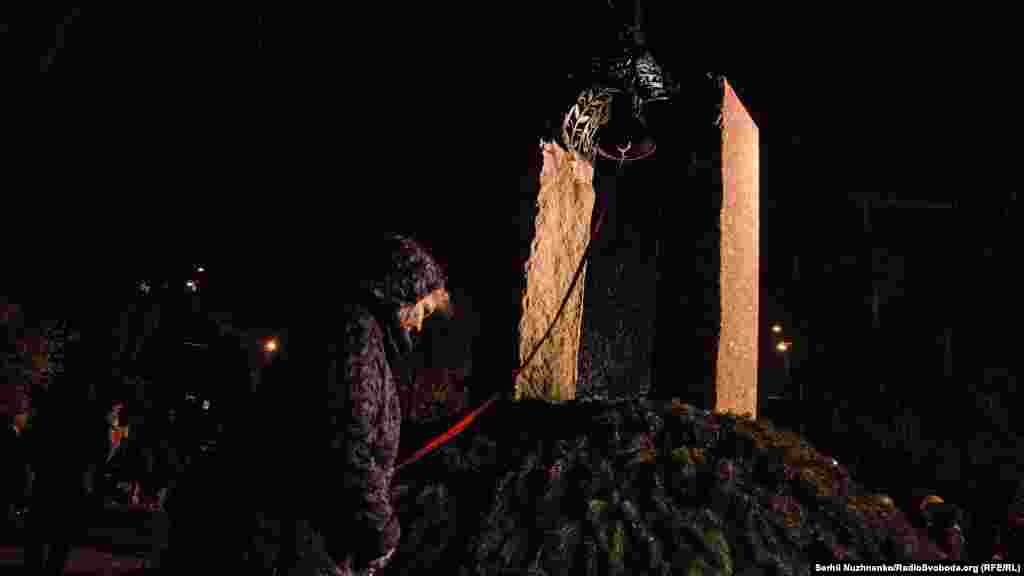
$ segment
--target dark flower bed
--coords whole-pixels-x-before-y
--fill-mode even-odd
[[[557,405],[533,401],[499,404],[456,440],[403,471],[396,481],[409,487],[398,508],[403,527],[402,545],[387,573],[598,575],[695,573],[700,574],[809,574],[814,562],[941,561],[947,557],[884,496],[870,493],[851,479],[844,468],[793,433],[776,429],[770,423],[729,415],[711,414],[677,402],[664,404],[633,397],[617,401],[576,401]]]

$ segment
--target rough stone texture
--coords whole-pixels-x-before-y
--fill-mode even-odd
[[[759,266],[759,130],[731,87],[726,82],[723,109],[722,142],[723,200],[721,215],[721,327],[718,357],[715,410],[757,415]]]
[[[639,393],[646,394],[650,388],[657,305],[657,279],[658,231],[649,216],[652,195],[660,184],[655,164],[644,162],[631,165],[628,179],[618,177],[613,171],[609,174],[600,173],[596,180],[599,202],[607,207],[602,226],[595,239],[588,265],[584,303],[583,329],[577,385],[577,398],[615,398]],[[629,182],[628,187],[618,188],[618,182]]]
[[[593,169],[590,163],[552,143],[541,143],[543,163],[540,175],[533,218],[532,238],[520,238],[529,244],[529,254],[523,267],[526,283],[521,298],[518,332],[518,351],[520,363],[525,362],[548,329],[567,291],[588,242],[595,196],[593,186]],[[566,400],[574,398],[582,320],[585,274],[584,270],[563,312],[535,357],[516,379],[516,398],[541,398],[551,400]]]

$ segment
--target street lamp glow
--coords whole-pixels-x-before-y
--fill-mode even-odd
[[[780,352],[784,352],[788,351],[790,345],[786,342],[780,342],[776,345],[776,349]]]
[[[782,326],[778,324],[774,324],[772,328],[773,333],[774,333],[778,334],[782,332]]]
[[[270,339],[265,342],[264,347],[265,352],[270,353],[277,351],[278,347],[278,342],[274,339]]]
[[[197,269],[197,270],[199,273],[203,273],[205,270],[205,268],[201,266],[200,265]]]

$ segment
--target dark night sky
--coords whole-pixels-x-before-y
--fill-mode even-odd
[[[64,45],[50,71],[89,80],[94,89],[51,93],[35,122],[33,140],[21,148],[37,187],[72,192],[55,206],[44,193],[16,199],[12,211],[27,215],[5,230],[14,238],[36,234],[40,245],[60,238],[70,245],[56,252],[81,267],[114,271],[193,253],[251,270],[300,254],[327,268],[350,233],[372,222],[429,229],[440,244],[458,244],[463,235],[487,233],[489,215],[459,227],[461,208],[501,210],[488,200],[516,187],[515,177],[495,181],[493,157],[515,149],[521,140],[504,136],[513,128],[538,123],[537,111],[562,101],[559,80],[602,43],[601,9],[582,19],[578,7],[544,11],[546,21],[534,20],[525,39],[504,13],[460,21],[433,8],[419,7],[386,22],[373,9],[318,18],[284,14],[263,18],[263,29],[241,25],[247,14],[121,13],[84,10],[64,30]],[[872,54],[827,29],[804,30],[771,57],[759,49],[730,76],[762,129],[762,189],[766,255],[786,252],[784,244],[812,229],[822,250],[832,249],[823,239],[840,228],[820,223],[848,218],[850,194],[982,204],[985,197],[1005,196],[1003,141],[1018,123],[1011,109],[1001,107],[996,59],[987,59],[972,69],[949,58],[954,48],[938,49],[903,34],[893,22],[874,30]],[[649,44],[672,74],[687,74],[693,60],[687,25],[652,3],[647,12]],[[47,47],[47,30],[64,18],[51,15],[24,26],[12,22],[8,35],[26,34]],[[241,47],[263,35],[265,48],[258,54]],[[546,46],[531,39],[538,37],[574,39]],[[509,27],[488,26],[499,16]],[[827,66],[817,62],[822,53],[832,57]],[[736,38],[761,40],[737,31]]]

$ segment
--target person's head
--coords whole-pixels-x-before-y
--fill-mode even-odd
[[[412,347],[411,333],[422,329],[423,320],[435,313],[451,314],[450,297],[447,291],[447,278],[441,267],[425,247],[415,240],[401,236],[392,236],[379,245],[367,250],[369,261],[361,286],[385,313],[384,323],[391,334],[392,343],[400,355],[408,353]]]
[[[118,428],[121,424],[120,419],[124,404],[118,401],[116,401],[111,403],[106,413],[105,418],[108,424],[112,428]]]
[[[129,438],[131,430],[131,425],[134,418],[133,414],[130,410],[131,406],[119,401],[114,403],[109,410],[107,414],[107,422],[109,426],[109,432],[113,441],[118,442]]]

